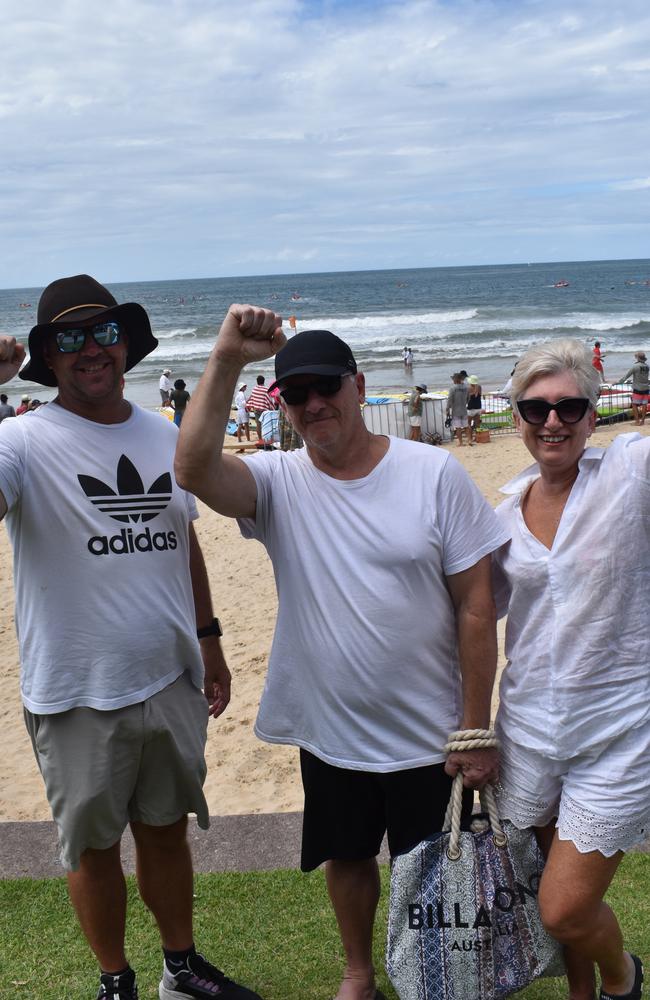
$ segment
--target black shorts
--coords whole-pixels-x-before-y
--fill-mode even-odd
[[[361,860],[375,857],[379,853],[384,834],[388,834],[388,846],[391,857],[409,850],[422,840],[441,830],[451,790],[452,779],[446,774],[443,763],[385,773],[350,770],[329,765],[302,748],[300,758],[305,800],[302,839],[301,870],[311,871],[327,860]],[[472,812],[473,791],[465,791],[463,797],[462,825],[466,827]]]

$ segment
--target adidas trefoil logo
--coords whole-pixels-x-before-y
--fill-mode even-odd
[[[94,506],[114,520],[125,523],[151,521],[166,509],[172,499],[172,480],[169,472],[160,475],[147,491],[137,470],[127,456],[121,455],[117,468],[117,491],[94,477],[78,474],[78,480],[84,492]],[[152,532],[149,526],[140,531],[131,527],[125,527],[113,535],[95,535],[87,540],[88,552],[96,556],[134,555],[175,550],[179,544],[175,530]]]
[[[126,455],[121,455],[117,468],[117,492],[101,481],[91,476],[79,474],[78,479],[85,494],[100,511],[107,514],[114,520],[127,523],[140,521],[144,523],[152,520],[165,510],[171,499],[172,493],[172,482],[170,473],[166,472],[157,478],[147,491],[136,468]]]

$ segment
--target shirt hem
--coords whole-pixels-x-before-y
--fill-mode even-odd
[[[650,723],[650,707],[643,711],[641,715],[625,721],[618,727],[607,731],[607,735],[603,737],[601,731],[593,734],[593,738],[581,742],[575,746],[567,747],[559,746],[557,742],[549,741],[543,742],[533,736],[526,730],[521,728],[504,714],[505,718],[497,716],[496,723],[497,736],[501,732],[509,741],[557,762],[571,760],[572,758],[604,749],[613,741],[618,739],[625,734]]]
[[[293,737],[271,736],[262,732],[256,725],[254,729],[255,735],[263,741],[272,744],[295,746],[304,749],[331,766],[352,770],[382,773],[405,770],[442,763],[446,760],[445,752],[433,752],[423,757],[414,758],[402,761],[386,761],[376,762],[349,760],[332,756],[310,742]]]
[[[186,671],[187,669],[194,683],[193,670],[189,667],[179,667],[177,671],[171,673],[140,691],[131,693],[115,699],[104,699],[85,695],[59,702],[51,703],[40,703],[29,698],[21,692],[23,704],[28,711],[34,715],[45,715],[62,713],[75,708],[90,708],[100,711],[112,711],[143,702],[168,687]]]

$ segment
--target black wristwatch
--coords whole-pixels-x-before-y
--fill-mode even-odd
[[[210,624],[201,628],[197,629],[197,637],[200,639],[213,635],[220,637],[223,635],[223,631],[221,627],[219,619],[215,617]]]

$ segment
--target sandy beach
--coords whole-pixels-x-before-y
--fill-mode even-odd
[[[201,516],[196,526],[208,566],[215,608],[224,628],[224,646],[233,676],[233,697],[226,713],[210,725],[207,751],[208,769],[206,792],[211,815],[223,815],[290,811],[303,808],[296,749],[266,745],[255,738],[252,728],[263,683],[274,626],[276,601],[273,574],[266,554],[260,543],[242,540],[236,524],[200,505]],[[13,618],[12,558],[6,532],[0,529],[0,639],[2,654],[0,677],[4,696],[0,714],[0,821],[31,821],[51,819],[23,721],[19,687],[18,653]],[[491,504],[496,505],[502,498],[497,489],[531,461],[518,436],[508,435],[474,447],[450,448],[468,471]],[[605,446],[618,434],[636,429],[629,422],[597,430],[590,443]],[[650,425],[640,430],[650,435]],[[248,581],[244,590],[240,580]]]

